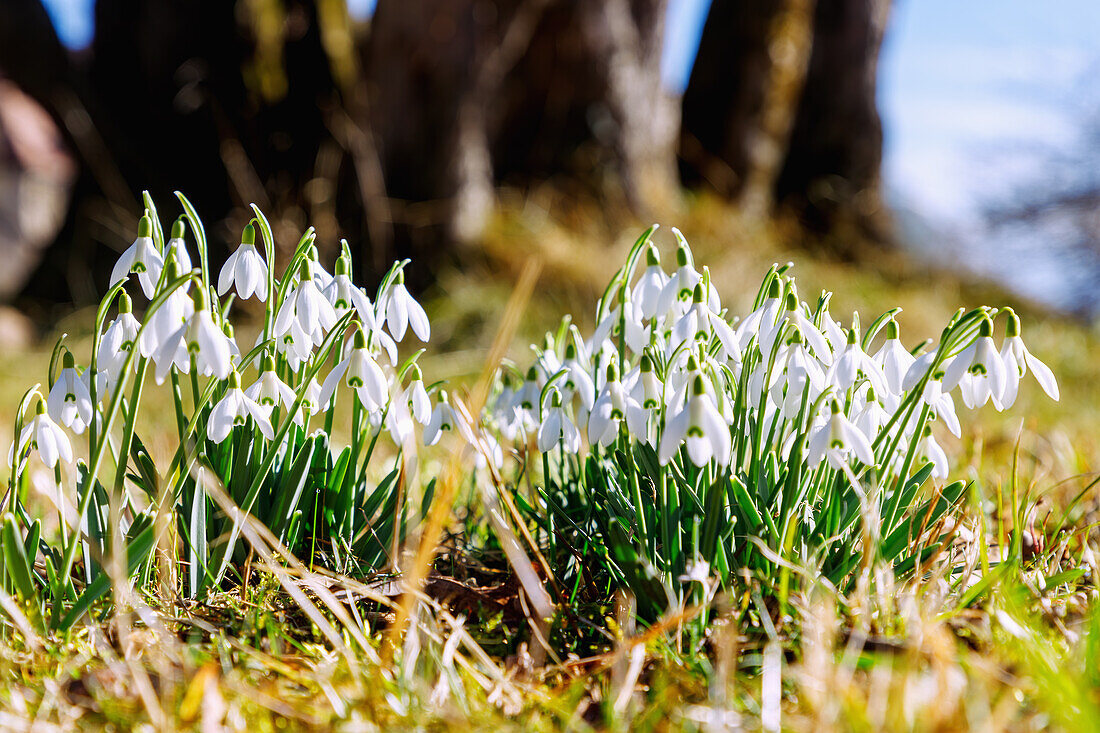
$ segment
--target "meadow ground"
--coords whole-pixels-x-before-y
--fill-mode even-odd
[[[116,592],[117,607],[65,636],[50,637],[7,623],[0,643],[0,729],[101,728],[411,730],[701,729],[829,730],[1090,729],[1100,725],[1100,626],[1094,468],[1100,464],[1100,370],[1092,360],[1100,345],[1093,327],[1015,300],[997,289],[887,253],[861,252],[860,257],[801,242],[796,229],[779,223],[748,225],[723,208],[704,199],[678,215],[682,229],[734,313],[747,312],[760,277],[772,262],[793,261],[803,293],[833,290],[832,313],[840,319],[855,309],[869,317],[897,305],[908,342],[932,336],[958,307],[1011,304],[1021,316],[1029,348],[1052,367],[1060,382],[1062,400],[1050,403],[1030,382],[1009,414],[986,407],[964,422],[963,439],[950,449],[953,476],[971,481],[949,550],[930,560],[920,575],[897,579],[883,574],[841,596],[813,586],[780,612],[759,600],[750,578],[734,593],[717,599],[705,635],[686,634],[691,608],[647,628],[636,625],[626,598],[561,611],[548,628],[528,628],[506,565],[489,551],[468,498],[460,494],[437,565],[440,577],[478,576],[499,582],[448,588],[443,579],[427,584],[412,633],[395,650],[386,642],[394,598],[385,583],[365,584],[293,564],[260,535],[248,537],[256,561],[246,583],[211,594],[202,604],[181,600],[165,583],[158,593]],[[509,352],[519,361],[565,311],[590,327],[592,306],[632,242],[637,228],[608,229],[593,212],[573,211],[563,216],[530,204],[504,207],[482,252],[468,254],[463,269],[443,275],[425,299],[435,328],[425,370],[467,384],[481,367],[517,278],[528,260],[538,258],[542,270]],[[0,356],[0,439],[9,444],[14,408],[25,388],[46,373],[52,338],[39,348]],[[78,342],[91,317],[83,312],[57,325]],[[153,452],[172,451],[170,406],[164,405],[165,424]],[[540,631],[550,631],[549,653],[536,643]],[[425,463],[421,471],[445,470],[442,463]],[[658,237],[670,252],[671,240],[665,230]]]

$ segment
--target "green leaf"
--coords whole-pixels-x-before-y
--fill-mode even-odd
[[[15,517],[11,512],[6,512],[3,518],[2,537],[4,558],[6,571],[21,598],[25,601],[37,601],[36,585],[34,581],[31,565],[26,552],[24,542],[17,529]]]

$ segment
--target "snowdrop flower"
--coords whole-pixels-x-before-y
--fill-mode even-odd
[[[349,355],[335,366],[323,383],[318,398],[320,405],[327,405],[337,386],[341,383],[354,390],[360,402],[368,411],[373,412],[385,406],[388,400],[389,388],[385,374],[367,349],[365,335],[356,327]]]
[[[215,376],[219,379],[225,379],[233,368],[231,360],[235,350],[235,344],[213,320],[203,288],[197,287],[194,294],[194,312],[186,324],[164,340],[153,357],[156,364],[156,382],[161,385],[173,364],[183,373],[189,373],[191,360],[195,363],[201,374]]]
[[[312,265],[313,278],[319,289],[323,291],[331,285],[333,275],[326,270],[319,260],[319,255],[316,245],[311,245],[308,255]]]
[[[556,387],[551,387],[543,409],[544,414],[537,433],[537,447],[540,452],[547,453],[560,444],[562,451],[569,453],[577,453],[580,449],[580,434],[577,428],[566,414],[562,402],[561,394]]]
[[[456,417],[454,410],[450,405],[445,391],[440,391],[437,397],[437,402],[426,425],[422,436],[424,445],[428,446],[435,445],[440,439],[443,433],[454,429]]]
[[[427,342],[430,337],[430,324],[424,310],[408,291],[404,283],[403,272],[398,272],[397,276],[383,297],[386,322],[390,332],[397,341],[402,341],[409,326],[420,341]]]
[[[337,315],[341,316],[349,310],[354,308],[362,321],[369,326],[373,328],[377,319],[373,305],[363,289],[354,284],[349,274],[350,270],[350,262],[346,256],[342,255],[336,262],[335,275],[331,277],[328,284],[322,292],[332,305]]]
[[[431,402],[424,385],[421,370],[414,364],[410,370],[412,377],[404,392],[404,397],[412,419],[422,425],[426,425],[431,418],[432,410]]]
[[[567,371],[562,381],[563,400],[570,403],[574,395],[578,395],[582,406],[586,412],[591,411],[596,398],[595,386],[587,368],[578,357],[576,347],[573,342],[567,342],[566,347],[566,357],[562,365]]]
[[[916,457],[921,464],[933,463],[932,477],[942,479],[949,478],[949,463],[945,452],[935,439],[930,425],[925,425],[923,430],[921,439],[917,446]]]
[[[234,368],[228,374],[228,388],[224,396],[211,410],[208,422],[208,437],[216,443],[222,443],[235,425],[244,425],[250,416],[264,436],[271,441],[274,437],[274,430],[270,420],[271,407],[261,405],[247,395],[241,388],[239,376]]]
[[[260,302],[266,301],[268,294],[268,265],[255,247],[255,227],[250,221],[243,230],[240,245],[226,260],[220,272],[218,283],[218,294],[224,296],[234,285],[238,295],[244,301],[255,295]]]
[[[739,350],[735,332],[722,317],[710,309],[704,301],[703,283],[697,283],[693,291],[691,306],[676,322],[672,330],[672,338],[667,345],[671,348],[678,345],[696,340],[709,341],[712,334],[717,336],[727,356],[738,354]]]
[[[114,383],[121,375],[122,369],[129,354],[134,348],[141,325],[132,314],[132,301],[126,293],[122,292],[119,297],[119,314],[108,326],[101,340],[97,359],[99,371],[107,378],[108,384]]]
[[[872,358],[879,367],[885,380],[887,389],[882,395],[892,409],[897,409],[896,401],[900,401],[900,396],[906,389],[904,385],[906,376],[916,361],[915,357],[903,346],[899,338],[899,328],[897,322],[891,318],[884,326],[886,340]]]
[[[782,304],[781,294],[782,280],[777,276],[770,281],[766,295],[761,305],[749,314],[739,325],[737,330],[739,342],[739,348],[742,352],[747,348],[750,341],[755,337],[758,345],[765,341],[764,334],[769,334],[767,341],[774,344],[774,337],[770,334],[776,328],[780,309]],[[765,348],[761,346],[761,352],[765,354]],[[770,349],[766,349],[766,353],[770,354]]]
[[[775,372],[786,379],[777,379],[770,389],[773,403],[780,408],[783,417],[789,419],[795,417],[801,409],[804,393],[808,405],[812,403],[825,389],[828,383],[825,373],[819,361],[806,350],[800,334],[795,333],[790,343],[777,359],[777,367],[785,363],[785,369],[775,368]]]
[[[992,398],[997,409],[1001,409],[1000,396],[1004,393],[1007,376],[1005,366],[993,342],[991,320],[983,317],[976,340],[956,356],[946,368],[943,383],[944,389],[949,391],[959,386],[964,403],[971,408],[979,407]]]
[[[804,313],[794,292],[787,292],[785,306],[775,327],[767,332],[762,332],[761,341],[761,353],[767,357],[771,352],[775,341],[781,332],[784,324],[790,324],[800,333],[817,358],[825,364],[830,364],[833,358],[829,342],[821,332]]]
[[[318,288],[311,274],[312,265],[309,260],[303,260],[300,266],[298,281],[286,295],[276,316],[274,330],[280,337],[293,331],[294,342],[299,346],[299,354],[303,340],[300,335],[308,335],[311,346],[318,346],[323,342],[325,334],[335,324],[337,317],[333,306]]]
[[[649,342],[649,328],[644,324],[640,309],[630,298],[626,287],[620,289],[620,303],[608,313],[604,317],[597,325],[592,340],[595,344],[610,344],[613,351],[618,347],[616,343],[621,335],[627,348],[636,352],[642,351]]]
[[[942,373],[938,373],[930,377],[926,383],[921,396],[922,401],[930,407],[938,419],[942,420],[950,432],[957,437],[961,437],[961,426],[957,416],[954,402],[949,392],[943,389],[942,382]]]
[[[884,374],[876,362],[863,351],[859,343],[858,332],[854,328],[848,331],[845,348],[834,360],[826,375],[826,381],[838,388],[841,392],[845,392],[851,388],[862,373],[876,390],[882,394],[888,390]]]
[[[296,394],[294,390],[280,379],[275,370],[274,359],[269,355],[264,355],[259,376],[245,391],[245,395],[262,406],[270,409],[279,406],[289,409],[296,400]],[[295,420],[300,426],[303,422],[303,417],[300,410],[295,416]]]
[[[51,419],[55,422],[71,428],[78,434],[82,433],[91,422],[93,414],[93,405],[87,381],[77,371],[74,358],[71,352],[66,351],[63,358],[63,367],[49,393],[47,400],[48,411]]]
[[[667,464],[685,442],[689,459],[697,466],[701,467],[713,460],[720,466],[729,465],[732,443],[729,427],[708,395],[702,376],[698,375],[693,380],[691,394],[679,412],[667,421],[659,446],[659,457],[662,464]]]
[[[38,452],[44,464],[51,468],[55,468],[60,460],[69,465],[73,463],[73,453],[71,444],[63,429],[51,419],[47,412],[45,403],[40,400],[37,406],[37,411],[31,422],[23,427],[18,440],[9,450],[8,459],[8,468],[14,468],[17,452],[19,456],[19,467],[23,466],[24,458],[22,454],[27,447]]]
[[[154,313],[148,318],[149,323],[138,339],[138,348],[141,355],[148,358],[153,356],[169,337],[175,335],[179,328],[187,323],[194,312],[194,304],[190,293],[192,282],[189,278],[184,284],[172,291]],[[165,267],[167,274],[166,281],[173,281],[179,277],[178,264],[173,260],[169,260]]]
[[[617,367],[613,364],[608,367],[606,381],[588,419],[587,429],[589,442],[593,445],[597,443],[605,447],[615,441],[619,434],[620,425],[625,422],[631,432],[638,440],[645,441],[647,436],[648,414],[632,396],[626,392],[619,380]]]
[[[152,300],[164,265],[163,257],[157,250],[152,238],[152,224],[148,215],[143,215],[139,222],[137,237],[130,247],[125,250],[113,268],[110,281],[113,284],[123,280],[131,273],[136,273],[142,289],[147,298]]]
[[[906,372],[902,382],[902,389],[905,393],[914,388],[929,371],[936,358],[936,351],[932,350],[924,353],[914,359],[914,361]]]
[[[171,232],[171,236],[166,246],[164,262],[175,261],[179,272],[186,273],[194,268],[184,240],[186,228],[184,217],[180,217],[174,222]]]
[[[867,466],[873,466],[875,462],[871,443],[863,432],[844,416],[837,400],[833,399],[830,404],[831,416],[810,438],[808,447],[807,458],[809,465],[816,466],[826,459],[833,468],[841,470],[852,455]]]
[[[1021,338],[1019,317],[1010,309],[1006,308],[1008,315],[1008,323],[1006,329],[1006,338],[1000,353],[1001,359],[1005,366],[1006,375],[1004,388],[1000,400],[1002,408],[1010,407],[1015,402],[1020,381],[1027,374],[1029,369],[1045,393],[1055,401],[1059,400],[1059,389],[1054,375],[1047,365],[1030,353]]]
[[[657,315],[666,315],[673,311],[674,305],[684,309],[691,301],[695,286],[703,278],[695,268],[692,255],[686,240],[677,228],[672,229],[679,242],[677,253],[677,269],[669,278],[662,290],[657,303]],[[707,303],[714,312],[721,311],[720,299],[712,283],[707,289]]]
[[[647,319],[653,319],[658,313],[661,294],[669,279],[668,275],[661,269],[659,253],[651,243],[646,250],[647,267],[631,294],[631,298],[637,305],[642,316]]]
[[[878,398],[878,393],[868,384],[863,405],[853,421],[859,431],[865,435],[870,440],[876,437],[889,419],[889,415]]]

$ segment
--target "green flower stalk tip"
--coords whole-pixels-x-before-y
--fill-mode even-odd
[[[798,307],[798,301],[797,296],[793,290],[792,290],[787,293],[785,301],[785,310],[790,311],[796,311]]]
[[[341,255],[337,260],[335,264],[335,275],[339,276],[341,275],[346,276],[350,276],[350,263],[346,255]]]
[[[979,337],[992,337],[993,326],[992,321],[987,317],[983,317],[979,326]]]
[[[40,398],[36,408],[36,415],[45,415],[47,411],[46,408],[46,403],[45,399]]]
[[[653,371],[653,365],[651,357],[647,354],[643,354],[641,358],[640,365],[640,371],[644,373]]]
[[[261,372],[273,372],[275,369],[275,364],[274,359],[270,353],[265,353],[261,361]]]
[[[885,324],[885,332],[887,340],[891,340],[899,338],[899,326],[895,320],[892,318]]]
[[[767,298],[772,299],[779,299],[781,292],[781,283],[779,277],[775,277],[770,281],[767,293]]]
[[[1006,307],[1004,310],[1008,315],[1008,320],[1006,326],[1006,338],[1015,338],[1020,336],[1021,328],[1020,319],[1011,308]]]
[[[67,369],[71,369],[75,368],[75,360],[71,352],[65,351],[63,358],[63,368]]]
[[[152,225],[151,220],[148,215],[144,215],[139,219],[138,230],[138,237],[141,238],[152,237]]]
[[[132,299],[125,291],[121,291],[119,296],[118,305],[119,313],[132,313]]]
[[[366,337],[362,330],[356,326],[353,335],[353,349],[366,349]]]
[[[201,311],[208,308],[208,301],[205,289],[200,286],[196,287],[192,296],[194,307],[196,311]]]
[[[691,254],[686,245],[680,244],[677,250],[677,263],[678,267],[686,267],[692,264]]]
[[[299,265],[299,277],[304,282],[312,279],[310,264],[310,260],[307,258],[301,261]]]
[[[186,226],[186,222],[185,218],[181,216],[173,223],[170,239],[181,239],[185,236]]]
[[[228,376],[228,388],[231,390],[236,389],[240,389],[241,385],[240,378],[238,373],[235,368],[231,370]]]
[[[650,244],[647,249],[646,258],[646,264],[650,267],[660,265],[660,258],[659,253],[654,245]]]
[[[847,345],[855,345],[858,341],[858,334],[857,329],[853,327],[847,331]]]
[[[251,220],[244,228],[241,238],[241,244],[245,244],[254,245],[256,233],[255,232],[254,220]]]

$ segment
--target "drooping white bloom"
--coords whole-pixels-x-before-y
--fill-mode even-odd
[[[453,409],[448,401],[446,392],[439,391],[437,402],[424,429],[422,437],[424,445],[428,446],[435,445],[440,439],[443,433],[454,429],[456,417]]]
[[[8,467],[13,469],[18,452],[20,469],[23,464],[23,452],[28,448],[38,451],[43,463],[51,468],[55,468],[60,460],[69,465],[73,462],[73,453],[71,444],[63,429],[51,419],[46,410],[46,406],[41,400],[37,407],[37,411],[31,422],[23,427],[18,439],[9,449],[8,460]]]
[[[119,298],[119,314],[108,326],[101,340],[98,355],[98,366],[100,373],[106,377],[108,386],[116,382],[121,375],[122,369],[137,340],[140,324],[132,313],[132,301],[124,291]]]
[[[403,340],[407,329],[411,327],[412,331],[420,341],[427,342],[430,337],[430,323],[424,310],[421,306],[410,294],[405,286],[402,273],[398,273],[395,280],[383,296],[383,307],[379,307],[385,314],[387,326],[394,338],[399,342]]]
[[[184,217],[179,217],[173,225],[170,238],[166,245],[164,260],[166,266],[169,261],[175,261],[179,272],[184,273],[191,271],[193,267],[192,261],[187,249],[184,239],[186,227]]]
[[[661,269],[659,255],[655,247],[651,244],[647,249],[647,266],[641,277],[634,287],[631,296],[631,300],[636,303],[643,318],[651,319],[658,315],[661,294],[669,279],[665,272]]]
[[[696,285],[701,281],[702,276],[695,268],[690,248],[678,229],[672,228],[679,242],[677,250],[677,269],[668,279],[658,299],[656,313],[660,316],[671,314],[678,317],[689,305]],[[711,310],[717,312],[721,312],[721,301],[712,282],[707,289],[707,303]]]
[[[152,300],[164,265],[163,257],[157,250],[152,237],[152,225],[148,215],[144,215],[139,222],[137,239],[122,254],[112,270],[111,283],[116,283],[124,279],[132,272],[138,274],[138,280],[146,297]]]
[[[156,367],[156,379],[158,384],[162,384],[172,365],[184,373],[189,373],[191,360],[195,363],[201,374],[215,376],[219,379],[225,379],[232,370],[232,358],[237,350],[235,344],[213,320],[211,312],[208,307],[204,290],[199,286],[195,291],[194,312],[185,325],[163,341],[153,356]]]
[[[311,347],[320,345],[323,341],[326,333],[335,323],[337,319],[336,313],[331,303],[320,291],[310,273],[312,265],[309,260],[303,260],[300,266],[298,281],[294,284],[286,295],[275,318],[274,331],[280,337],[289,333],[294,333],[294,342],[301,348],[300,334],[308,335]]]
[[[1006,335],[1000,354],[1006,372],[1004,389],[1000,401],[1002,408],[1010,407],[1015,401],[1021,379],[1027,374],[1029,369],[1045,393],[1055,401],[1059,400],[1059,389],[1054,374],[1047,365],[1030,353],[1021,338],[1019,318],[1011,309],[1006,309],[1008,316]]]
[[[809,440],[807,456],[809,466],[816,466],[826,459],[833,468],[841,470],[848,460],[854,457],[869,467],[875,464],[871,443],[865,434],[844,416],[837,401],[831,400],[831,415],[827,421],[816,430]]]
[[[682,444],[686,444],[689,459],[697,466],[703,467],[713,459],[719,466],[727,466],[730,461],[732,442],[729,428],[707,391],[702,376],[698,375],[693,380],[691,394],[679,412],[667,420],[659,446],[659,458],[662,464],[667,464],[677,452]]]
[[[638,353],[649,343],[650,329],[644,322],[640,309],[629,297],[627,290],[624,288],[620,290],[621,298],[619,304],[607,313],[597,325],[592,338],[594,344],[610,344],[612,351],[616,349],[620,334],[627,348]]]
[[[153,356],[169,337],[174,336],[180,327],[185,326],[195,311],[191,294],[192,280],[188,279],[185,283],[171,292],[155,312],[148,317],[149,323],[142,332],[138,340],[138,348],[141,355],[148,358]],[[172,260],[167,263],[167,281],[175,280],[179,273],[176,262]]]
[[[239,376],[235,370],[231,370],[228,376],[229,381],[228,388],[224,396],[212,409],[208,421],[208,437],[216,443],[224,442],[234,425],[244,425],[250,416],[255,422],[256,426],[268,440],[274,439],[274,430],[270,420],[271,407],[261,405],[251,398],[241,389]]]
[[[410,370],[411,380],[403,393],[410,415],[415,422],[425,426],[430,419],[432,411],[431,402],[424,385],[422,374],[418,366],[413,365]]]
[[[826,389],[827,383],[825,372],[818,360],[807,351],[799,333],[795,333],[790,344],[779,353],[774,371],[779,375],[770,389],[772,399],[784,418],[790,419],[795,417],[801,409],[804,399],[808,406]]]
[[[555,387],[551,387],[543,408],[543,416],[537,432],[537,446],[539,451],[545,453],[560,445],[563,451],[569,453],[577,453],[580,449],[580,433],[576,426],[565,412],[560,393]]]
[[[268,265],[255,247],[255,228],[251,222],[244,228],[240,245],[226,260],[219,274],[218,285],[219,295],[225,295],[234,285],[238,295],[242,300],[249,300],[254,294],[259,301],[264,302],[268,296]]]
[[[886,340],[872,358],[882,371],[886,384],[887,389],[885,393],[879,393],[884,403],[892,409],[896,409],[902,394],[906,389],[905,384],[906,376],[916,361],[915,357],[903,346],[899,338],[898,324],[892,318],[884,327]]]
[[[370,412],[380,411],[388,402],[389,388],[385,374],[367,349],[365,337],[361,330],[356,329],[354,334],[350,351],[347,357],[337,364],[329,374],[322,385],[318,398],[321,405],[327,405],[337,387],[341,383],[354,390],[361,404]]]
[[[625,390],[618,378],[617,368],[613,365],[608,367],[606,380],[588,418],[587,432],[590,443],[608,446],[618,437],[620,425],[625,423],[633,436],[642,443],[647,441],[648,412],[644,410],[637,400]]]
[[[854,385],[860,374],[864,375],[878,393],[885,393],[888,389],[885,376],[877,363],[863,351],[858,341],[858,335],[854,328],[847,333],[846,345],[839,355],[835,357],[826,374],[826,381],[838,388],[841,392],[845,392]]]
[[[988,318],[984,318],[980,324],[978,336],[975,341],[956,356],[946,368],[943,380],[943,388],[949,391],[959,386],[964,403],[971,408],[979,407],[992,398],[996,407],[1000,410],[1000,396],[1005,392],[1006,376],[1006,368],[991,338],[992,324]]]
[[[728,323],[718,314],[711,310],[705,302],[702,282],[694,287],[691,306],[687,310],[675,323],[672,330],[672,337],[668,344],[667,354],[671,355],[671,350],[683,343],[697,341],[708,342],[712,334],[717,336],[727,357],[738,354],[739,350],[737,336]]]
[[[768,341],[774,343],[774,337],[769,333],[777,327],[778,316],[782,305],[782,287],[780,278],[776,276],[770,281],[766,295],[760,306],[754,310],[739,323],[737,330],[740,351],[744,351],[754,337],[759,346],[764,340],[764,334],[769,334]],[[770,349],[761,348],[762,353],[770,354]]]
[[[264,355],[259,377],[250,386],[245,389],[245,395],[263,407],[271,409],[278,407],[290,408],[296,400],[296,392],[278,377],[274,367],[274,361],[270,355]],[[294,417],[295,422],[300,425],[304,423],[304,417],[301,410]]]
[[[584,410],[590,413],[596,398],[595,385],[589,373],[589,367],[579,359],[575,345],[570,341],[566,346],[566,357],[561,366],[567,370],[561,382],[561,390],[563,394],[563,400],[567,403],[571,401],[574,396],[578,396]]]
[[[932,477],[945,480],[949,475],[949,463],[945,452],[934,437],[930,425],[925,425],[922,436],[917,446],[916,458],[920,464],[933,463]]]
[[[952,434],[961,438],[961,426],[957,416],[954,401],[949,392],[943,389],[939,374],[937,372],[926,383],[920,399],[932,409],[937,419],[942,420]]]
[[[93,406],[89,388],[86,379],[76,371],[74,356],[67,350],[64,355],[63,366],[49,393],[47,400],[48,411],[52,420],[70,428],[79,435],[91,422],[93,414]]]
[[[779,319],[773,328],[769,330],[761,330],[760,344],[761,352],[767,358],[774,346],[775,341],[783,331],[784,325],[788,324],[799,332],[816,357],[824,364],[831,364],[833,357],[829,342],[821,332],[805,314],[804,309],[793,292],[788,292],[784,308],[780,314]]]
[[[889,419],[889,415],[879,399],[878,394],[869,384],[864,394],[864,402],[853,421],[857,428],[871,441],[875,438]]]

